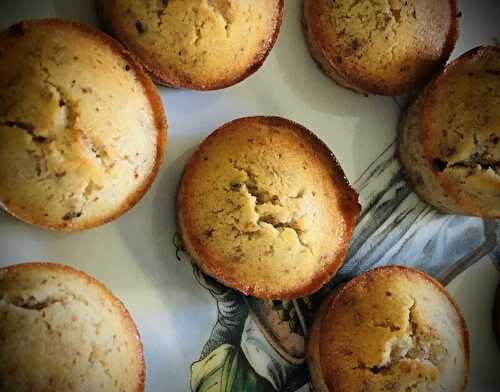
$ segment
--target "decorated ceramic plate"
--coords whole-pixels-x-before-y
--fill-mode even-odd
[[[478,218],[443,215],[419,200],[405,181],[394,151],[398,120],[406,99],[357,94],[336,85],[321,72],[309,55],[301,29],[299,0],[286,0],[283,24],[276,45],[262,68],[245,81],[224,90],[203,92],[159,88],[170,126],[166,160],[153,187],[136,207],[116,221],[100,228],[73,234],[47,232],[20,222],[0,211],[0,266],[35,260],[46,260],[67,264],[87,272],[106,284],[126,305],[136,320],[143,340],[147,367],[147,391],[229,392],[234,391],[308,391],[312,389],[304,361],[304,338],[318,300],[337,283],[372,267],[393,263],[416,267],[438,277],[458,260],[470,260],[485,241],[486,222]],[[269,115],[286,117],[314,131],[334,152],[354,188],[359,192],[362,211],[345,264],[335,279],[314,295],[294,301],[266,301],[244,296],[203,275],[177,245],[175,197],[183,167],[199,143],[217,127],[231,120],[248,115]],[[469,390],[496,391],[500,388],[500,355],[492,334],[491,317],[494,289],[500,278],[491,261],[500,256],[493,253],[451,282],[450,289],[464,311],[471,332],[472,366]],[[0,27],[4,28],[19,20],[55,16],[98,25],[93,0],[17,0],[0,3]],[[461,34],[452,58],[480,44],[496,44],[500,33],[500,7],[495,0],[461,0]]]

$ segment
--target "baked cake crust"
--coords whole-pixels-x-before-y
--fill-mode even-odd
[[[424,84],[445,64],[451,53],[458,37],[458,16],[457,2],[453,0],[435,0],[389,1],[379,2],[342,0],[334,2],[327,0],[302,0],[303,10],[302,16],[304,31],[312,56],[329,77],[344,87],[366,94],[393,95],[401,95]]]
[[[409,389],[430,391],[463,391],[467,383],[469,362],[469,347],[467,327],[459,309],[444,288],[436,281],[420,271],[398,266],[387,266],[369,271],[355,278],[325,299],[315,317],[308,341],[308,362],[313,384],[318,391],[324,392],[340,390],[345,391],[378,390],[405,391]]]
[[[360,208],[355,191],[351,188],[334,156],[324,143],[302,126],[278,117],[247,117],[225,124],[210,135],[200,146],[187,165],[180,186],[177,200],[179,229],[186,249],[196,263],[207,273],[228,286],[255,297],[279,299],[299,297],[317,291],[342,265]]]
[[[55,19],[46,19],[19,23],[0,33],[0,67],[1,71],[0,136],[2,143],[0,155],[5,162],[0,169],[0,206],[20,220],[52,230],[71,231],[86,229],[107,223],[117,218],[136,204],[150,187],[158,172],[165,153],[167,123],[161,100],[153,83],[134,59],[119,43],[102,33],[83,24]]]
[[[179,0],[164,2],[160,6],[132,0],[97,0],[99,12],[104,23],[117,38],[133,52],[158,83],[171,87],[199,90],[212,90],[226,88],[245,79],[257,71],[263,64],[275,43],[282,23],[284,0],[257,0],[252,2],[211,0]]]
[[[0,389],[4,390],[76,390],[75,384],[94,390],[105,387],[107,391],[119,391],[142,392],[145,387],[145,366],[142,342],[134,321],[121,301],[99,282],[85,273],[64,265],[44,262],[33,262],[0,268],[0,316],[0,341],[6,341],[0,354]],[[42,349],[56,356],[41,359],[51,363],[44,370],[38,367]],[[22,334],[31,334],[30,339],[36,339],[36,343],[30,345],[27,353],[19,347],[23,344],[30,344],[28,338]],[[79,332],[85,335],[75,341],[72,337]],[[82,380],[81,365],[88,368]],[[36,355],[35,363],[29,364],[31,355]],[[108,383],[108,377],[114,378],[117,382]],[[91,321],[97,321],[94,333]],[[22,340],[19,344],[14,341],[20,336]],[[89,359],[82,357],[90,352]],[[17,320],[17,326],[10,324]],[[19,330],[25,331],[19,336]],[[38,338],[32,334],[41,334]],[[58,369],[59,364],[65,369]]]
[[[399,145],[399,156],[407,175],[416,193],[426,202],[447,213],[473,215],[488,218],[500,218],[500,150],[499,146],[500,134],[500,83],[497,78],[500,73],[500,49],[496,47],[478,47],[464,54],[447,66],[423,92],[402,118]]]

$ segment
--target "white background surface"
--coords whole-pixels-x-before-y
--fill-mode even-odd
[[[471,358],[471,371],[469,375],[470,379],[468,391],[500,392],[500,349],[497,347],[492,327],[492,311],[494,304],[494,295],[496,287],[499,282],[499,276],[500,272],[496,270],[488,258],[481,263],[475,265],[455,279],[448,288],[463,312],[470,334]]]
[[[219,92],[193,92],[160,88],[170,126],[166,160],[153,188],[133,210],[113,223],[101,228],[77,234],[61,234],[42,231],[18,222],[0,211],[0,266],[35,260],[47,260],[68,264],[87,272],[106,284],[127,306],[136,320],[143,339],[147,364],[147,391],[182,391],[188,388],[190,363],[198,359],[201,348],[207,339],[216,317],[215,301],[195,282],[190,264],[176,261],[172,240],[175,232],[175,201],[176,188],[184,165],[197,145],[214,129],[225,122],[246,115],[278,115],[297,121],[317,133],[332,149],[350,179],[355,180],[363,170],[395,137],[399,109],[391,97],[365,97],[338,87],[319,71],[308,54],[300,28],[300,0],[286,0],[284,21],[278,41],[268,60],[258,73],[236,86]],[[453,292],[464,310],[472,336],[472,367],[470,391],[500,390],[500,356],[492,338],[490,313],[494,287],[499,275],[488,263],[483,263],[453,283]],[[77,0],[2,0],[0,4],[0,27],[4,28],[12,23],[26,18],[58,16],[96,24],[93,1]],[[495,36],[500,37],[500,2],[493,0],[463,0],[461,6],[463,12],[460,40],[454,56],[480,44],[491,44]]]

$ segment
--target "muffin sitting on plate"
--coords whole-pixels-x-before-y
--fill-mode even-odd
[[[408,178],[417,194],[425,201],[445,213],[472,215],[487,218],[500,218],[500,48],[489,46],[474,48],[451,63],[432,81],[402,118],[399,145],[399,156]]]
[[[441,285],[430,277],[416,270],[395,266],[388,266],[369,271],[360,275],[335,291],[325,299],[315,318],[308,343],[308,362],[312,380],[317,392],[340,391],[344,392],[379,391],[405,392],[409,391],[436,392],[440,391],[455,392],[463,391],[467,384],[469,361],[468,331],[460,311]]]
[[[50,229],[70,231],[91,228],[113,220],[128,210],[140,200],[152,183],[159,169],[165,150],[166,120],[161,101],[153,84],[142,68],[118,42],[91,27],[74,22],[49,19],[22,22],[0,33],[0,172],[0,207],[23,221]]]
[[[366,94],[401,95],[427,82],[446,62],[455,45],[458,34],[457,4],[455,0],[361,1],[341,0],[303,0],[303,22],[305,33],[312,55],[327,75],[344,87]]]
[[[46,263],[29,263],[0,268],[0,391],[30,392],[47,391],[70,392],[98,391],[107,392],[144,392],[145,370],[142,344],[136,327],[130,315],[121,302],[101,284],[84,273],[62,265]]]
[[[318,290],[342,265],[360,208],[355,191],[351,188],[333,154],[315,135],[303,127],[286,119],[274,117],[250,117],[236,120],[222,126],[205,139],[188,163],[182,178],[177,200],[179,229],[186,249],[196,263],[207,273],[225,284],[246,294],[262,298],[280,299],[300,297]]]
[[[199,90],[211,90],[224,88],[235,84],[251,75],[260,68],[275,43],[281,25],[284,0],[219,0],[213,1],[191,0],[148,1],[124,0],[98,0],[98,7],[104,23],[109,30],[130,49],[158,82],[166,86]]]

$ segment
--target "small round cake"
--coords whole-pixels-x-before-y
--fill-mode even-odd
[[[111,38],[92,28],[73,22],[50,19],[19,23],[0,33],[0,161],[0,206],[21,220],[50,229],[71,231],[94,227],[113,220],[133,206],[144,194],[155,178],[164,154],[166,131],[166,120],[161,101],[153,83],[125,49]]]
[[[327,146],[302,126],[278,117],[249,117],[233,121],[216,130],[202,143],[187,165],[181,183],[178,195],[178,220],[180,233],[187,251],[202,270],[228,286],[255,297],[277,299],[286,299],[303,296],[319,289],[342,265],[360,208],[356,193],[349,185],[340,166]]]
[[[500,218],[500,47],[478,47],[460,57],[450,64],[446,68],[423,92],[402,118],[399,145],[399,155],[407,176],[419,197],[445,213],[473,215],[486,218]]]
[[[149,2],[130,0],[96,0],[105,26],[131,50],[158,82],[167,86],[199,90],[211,90],[224,88],[236,84],[255,72],[262,65],[276,41],[282,19],[284,0],[168,0]]]
[[[463,318],[457,306],[438,282],[419,271],[397,266],[388,266],[369,271],[355,278],[326,298],[315,317],[308,342],[308,362],[313,384],[317,392],[340,391],[346,392],[363,391],[392,391],[396,392],[417,391],[436,392],[440,391],[455,392],[464,391],[468,377],[469,355],[468,332]]]
[[[84,273],[62,265],[45,263],[28,263],[0,269],[0,391],[43,391],[74,392],[82,391],[133,392],[144,391],[145,369],[142,344],[134,322],[122,303],[101,284]]]
[[[392,95],[401,95],[427,82],[446,62],[455,45],[458,35],[458,13],[456,0],[439,0],[379,1],[363,0],[359,1],[343,0],[303,0],[303,23],[305,35],[312,55],[328,76],[341,85],[356,91],[367,94]]]

